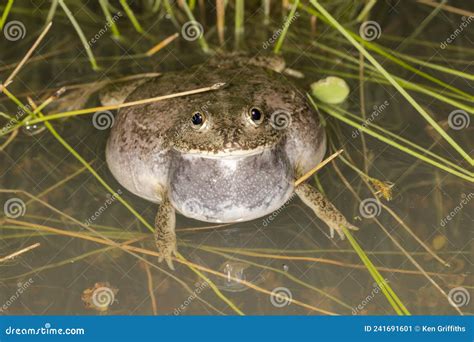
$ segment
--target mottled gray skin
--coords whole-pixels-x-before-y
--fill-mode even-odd
[[[209,62],[181,72],[171,73],[147,81],[139,86],[126,98],[127,102],[211,86],[216,83],[226,82],[226,86],[218,90],[120,109],[108,141],[106,155],[109,168],[117,180],[131,192],[150,201],[161,203],[157,218],[157,243],[164,258],[171,264],[171,254],[176,252],[176,239],[174,233],[174,210],[188,217],[209,222],[231,222],[252,220],[269,214],[284,204],[294,192],[294,182],[296,175],[304,174],[320,162],[326,150],[325,134],[318,117],[305,98],[285,77],[273,70],[281,69],[281,64],[269,60],[235,57],[231,58],[215,58]],[[255,124],[248,115],[251,107],[258,107],[265,117],[260,124]],[[191,119],[195,112],[204,114],[206,121],[198,130]]]

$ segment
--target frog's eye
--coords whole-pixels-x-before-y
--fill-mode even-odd
[[[257,126],[261,124],[263,122],[264,116],[263,112],[259,108],[255,107],[251,107],[248,112],[248,117],[252,124],[256,125]]]
[[[200,129],[204,124],[206,120],[206,118],[204,114],[200,112],[195,112],[192,116],[191,120],[193,128],[198,129]]]

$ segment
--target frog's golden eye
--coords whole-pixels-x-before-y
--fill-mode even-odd
[[[248,112],[248,117],[252,124],[253,124],[257,126],[259,125],[263,122],[264,118],[264,114],[263,114],[262,110],[257,107],[251,107]]]
[[[192,124],[192,127],[196,129],[199,129],[203,127],[206,121],[206,118],[204,114],[200,112],[195,112],[192,116],[191,120]]]

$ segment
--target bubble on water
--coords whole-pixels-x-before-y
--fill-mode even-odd
[[[29,136],[33,136],[38,134],[42,132],[46,129],[45,125],[41,123],[36,123],[34,124],[28,125],[28,124],[22,127],[22,132],[27,135]]]
[[[224,278],[222,277],[218,280],[217,285],[220,289],[231,292],[239,292],[248,289],[248,287],[240,281],[247,281],[246,271],[248,268],[248,264],[242,263],[241,262],[227,261],[220,267],[219,271],[227,276]]]

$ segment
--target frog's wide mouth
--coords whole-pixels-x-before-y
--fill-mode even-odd
[[[251,156],[263,153],[265,151],[274,148],[274,146],[262,146],[257,148],[247,149],[238,149],[232,148],[226,149],[222,149],[215,151],[211,150],[193,149],[189,149],[185,151],[175,147],[174,149],[183,156],[196,156],[208,158],[234,158]]]

